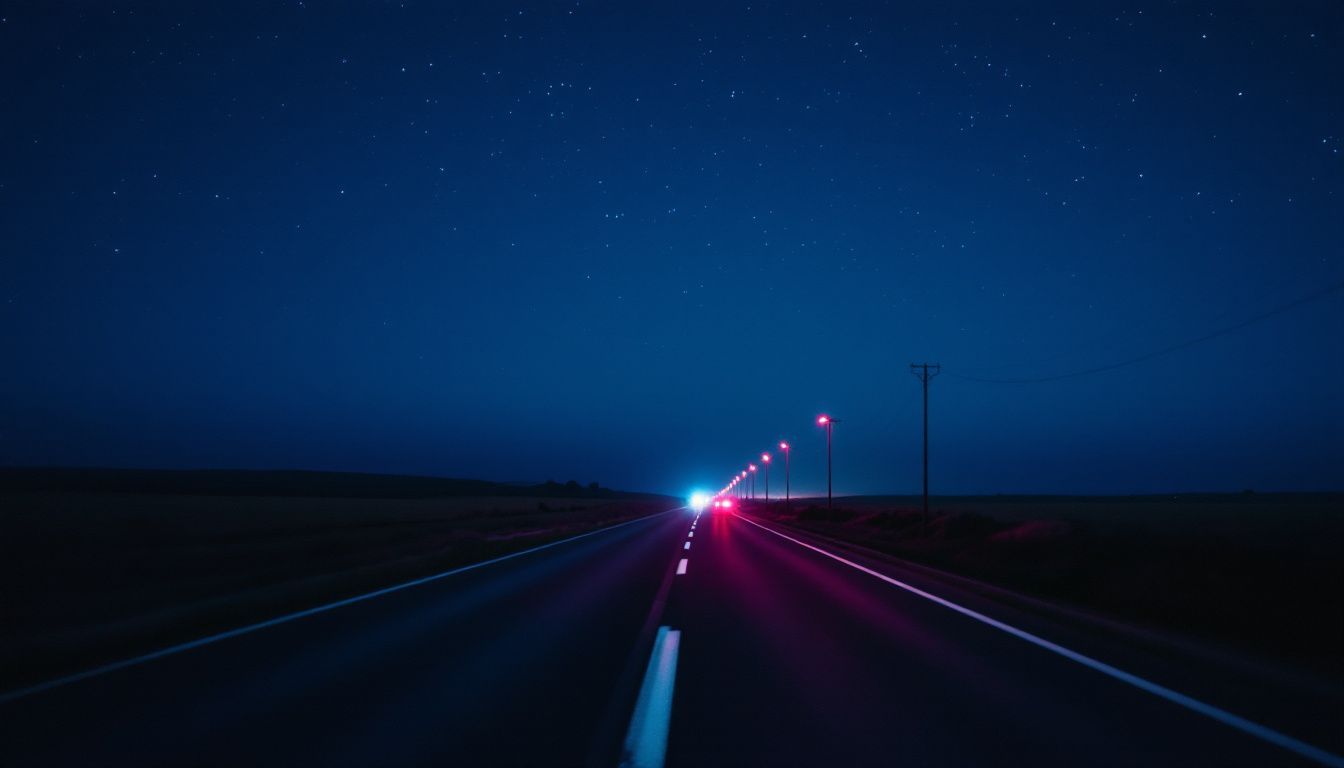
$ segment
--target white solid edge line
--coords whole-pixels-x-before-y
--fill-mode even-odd
[[[679,507],[527,549],[383,588],[359,595],[229,630],[164,648],[138,656],[118,661],[0,694],[0,705],[34,694],[107,673],[123,669],[210,644],[353,604],[544,550],[660,516],[686,507]]]
[[[1083,665],[1171,702],[1206,716],[1248,734],[1325,765],[1344,768],[1344,758],[1320,748],[1110,665],[915,587],[820,548],[774,530],[755,521],[734,513],[739,518],[766,531],[875,577],[881,580]]]
[[[687,571],[688,561],[686,558],[682,558],[679,563],[676,571],[677,575],[684,575]]]
[[[680,631],[662,625],[658,630],[654,646],[641,687],[624,744],[621,766],[633,768],[660,768],[664,764],[669,730],[680,636]]]

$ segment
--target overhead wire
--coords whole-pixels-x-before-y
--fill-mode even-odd
[[[957,373],[953,370],[944,370],[944,374],[963,380],[981,383],[1010,384],[1042,383],[1086,376],[1109,371],[1143,362],[1188,348],[1229,334],[1318,300],[1344,288],[1344,280],[1323,287],[1235,324],[1140,355],[1112,363],[1064,373],[1037,377],[1003,378],[978,377]]]

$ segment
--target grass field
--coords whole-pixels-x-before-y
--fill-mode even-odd
[[[823,499],[794,500],[790,511],[780,503],[748,505],[748,509],[765,517],[917,562],[1148,626],[1177,631],[1215,645],[1251,652],[1344,681],[1344,494],[1263,494],[1245,493],[1115,497],[938,497],[925,516],[917,497],[858,497],[837,499],[829,511]]]
[[[363,498],[39,490],[0,491],[0,561],[3,574],[5,632],[0,637],[0,689],[5,689],[380,587],[555,540],[677,506],[677,500],[654,497],[593,498],[516,495],[412,498]]]

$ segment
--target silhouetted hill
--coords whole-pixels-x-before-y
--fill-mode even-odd
[[[501,483],[478,480],[399,475],[287,470],[173,470],[37,467],[0,467],[0,493],[46,492],[117,493],[212,496],[326,497],[337,498],[423,498],[480,496],[525,497],[530,496],[619,499],[644,499],[667,498],[661,495],[605,489],[594,483],[582,485],[574,481],[533,484]]]

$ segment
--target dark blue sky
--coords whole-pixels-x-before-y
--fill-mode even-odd
[[[824,440],[814,415],[835,412],[837,492],[918,490],[920,389],[907,364],[927,359],[945,365],[932,387],[933,492],[1072,492],[1344,488],[1344,292],[1338,291],[1204,343],[1108,372],[1043,382],[998,385],[961,378],[1048,378],[1135,357],[1239,323],[1343,280],[1344,6],[1336,4],[1023,5],[717,3],[407,4],[153,4],[23,2],[0,12],[0,229],[0,463],[344,469],[524,480],[552,478],[673,492],[712,486],[782,437],[793,442],[795,489],[824,491]]]

